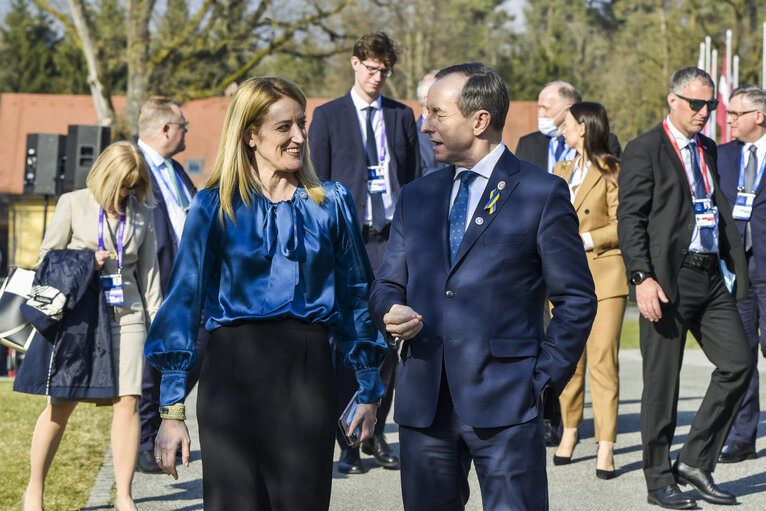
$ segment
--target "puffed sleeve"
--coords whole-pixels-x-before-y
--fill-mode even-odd
[[[71,198],[70,194],[63,194],[59,199],[54,210],[54,214],[46,231],[38,255],[38,261],[42,261],[46,253],[52,250],[62,249],[66,249],[72,237],[72,213]]]
[[[156,315],[148,333],[145,350],[146,359],[162,373],[160,396],[160,404],[164,406],[181,401],[185,398],[185,388],[187,373],[194,365],[197,359],[195,348],[199,325],[199,320],[204,301],[207,284],[215,256],[215,239],[220,223],[218,217],[219,200],[217,190],[205,189],[195,196],[186,220],[178,253],[170,276],[165,300]]]
[[[368,303],[369,290],[374,276],[362,238],[352,197],[348,189],[341,184],[335,183],[335,197],[327,197],[335,200],[337,216],[335,252],[335,292],[342,316],[340,324],[336,328],[335,336],[338,347],[344,355],[344,364],[355,372],[359,387],[359,402],[365,403],[375,402],[382,397],[384,390],[378,368],[385,356],[387,347],[382,337],[375,327],[369,314]]]
[[[139,283],[139,287],[143,292],[144,303],[146,307],[147,320],[149,324],[154,318],[162,302],[162,296],[160,284],[159,265],[157,251],[157,243],[153,213],[148,207],[141,205],[138,210],[141,214],[147,226],[147,231],[140,248],[137,264],[137,274]]]

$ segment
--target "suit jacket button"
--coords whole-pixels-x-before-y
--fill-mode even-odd
[[[589,214],[590,210],[589,212],[589,209],[585,209],[584,212],[585,214]]]
[[[692,230],[693,228],[693,224],[688,224],[688,229]]]
[[[475,223],[478,225],[482,225],[484,223],[484,219],[482,217],[478,217],[475,219]]]
[[[448,290],[445,292],[445,296],[448,298],[451,298],[455,296],[455,294],[452,290]]]
[[[437,344],[441,344],[443,341],[442,337],[440,336],[438,336],[436,340],[437,342]]]

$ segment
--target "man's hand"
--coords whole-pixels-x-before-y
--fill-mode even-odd
[[[179,447],[182,449],[182,462],[184,466],[188,468],[190,460],[190,437],[185,422],[181,420],[163,419],[156,437],[154,450],[155,460],[165,473],[170,475],[177,480],[178,478],[175,465],[176,459],[176,454]]]
[[[669,301],[661,287],[653,278],[647,277],[644,281],[636,286],[636,293],[637,303],[639,310],[644,317],[650,321],[654,322],[658,321],[662,316],[661,303],[668,303]]]
[[[392,336],[405,340],[411,339],[420,332],[423,327],[422,316],[408,306],[397,304],[395,303],[383,317],[387,332]]]

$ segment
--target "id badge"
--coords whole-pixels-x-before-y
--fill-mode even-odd
[[[112,306],[121,306],[123,303],[123,294],[121,274],[111,274],[109,275],[101,275],[101,282],[108,304]]]
[[[698,227],[710,229],[715,227],[717,222],[717,209],[712,204],[712,200],[708,198],[703,199],[695,199],[694,202],[695,220]]]
[[[732,209],[733,218],[737,220],[750,220],[755,194],[753,193],[738,192],[733,210]]]
[[[379,165],[375,166],[367,166],[368,176],[368,189],[369,193],[386,193],[386,182],[383,173],[384,169],[384,165]]]

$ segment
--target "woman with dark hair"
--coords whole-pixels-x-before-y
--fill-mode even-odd
[[[558,162],[553,172],[568,181],[572,201],[579,218],[581,235],[594,281],[598,304],[598,311],[583,355],[572,378],[560,396],[564,433],[554,456],[554,465],[568,464],[578,439],[578,428],[583,419],[585,366],[589,371],[595,434],[598,450],[596,475],[602,479],[611,479],[614,475],[613,449],[617,431],[618,391],[618,355],[619,339],[628,291],[624,264],[618,247],[617,220],[619,160],[609,152],[609,126],[606,111],[601,104],[589,102],[573,103],[566,115],[562,131],[569,147],[576,150],[575,160]]]
[[[161,423],[154,450],[157,464],[175,478],[176,450],[181,447],[184,466],[189,462],[189,436],[184,421],[185,378],[196,362],[195,343],[203,303],[210,340],[200,373],[197,407],[203,465],[203,494],[205,510],[259,510],[276,509],[327,510],[330,502],[334,432],[338,422],[334,397],[334,374],[328,335],[332,334],[359,383],[358,407],[348,431],[359,429],[355,446],[372,436],[377,402],[384,393],[378,370],[387,349],[368,313],[367,296],[373,277],[350,192],[341,184],[319,180],[311,165],[306,142],[306,97],[296,85],[281,78],[255,78],[245,81],[234,94],[226,114],[215,165],[206,188],[197,194],[190,209],[164,301],[150,330],[146,350],[147,359],[162,373],[160,404]]]

